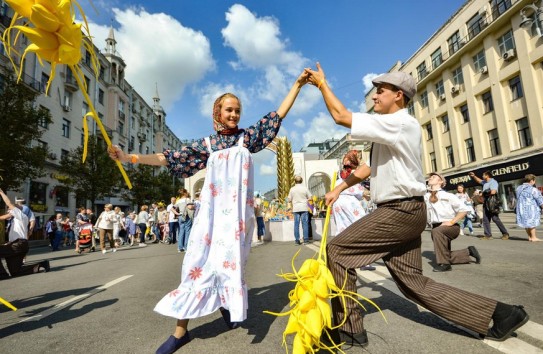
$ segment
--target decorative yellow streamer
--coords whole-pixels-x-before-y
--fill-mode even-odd
[[[34,52],[42,66],[44,60],[51,64],[50,77],[45,90],[46,95],[55,76],[55,69],[57,64],[65,64],[70,68],[90,110],[83,118],[84,143],[82,161],[86,160],[88,145],[88,134],[87,117],[94,119],[98,126],[108,147],[111,148],[112,144],[88,94],[83,72],[80,68],[81,54],[82,48],[89,52],[91,57],[91,64],[96,77],[98,77],[99,69],[99,63],[93,46],[88,24],[84,11],[76,0],[6,0],[9,6],[15,10],[15,14],[9,26],[4,32],[2,39],[8,55],[17,73],[20,81],[23,71],[23,63],[26,56],[29,52]],[[26,36],[31,43],[27,47],[22,55],[16,51],[15,46],[21,34]],[[133,187],[120,161],[115,161],[129,189]],[[76,6],[85,24],[75,22],[75,10]],[[19,68],[13,60],[12,55],[20,57],[20,63]],[[17,30],[12,43],[12,30]],[[83,41],[83,30],[86,35]]]
[[[286,344],[286,335],[295,334],[293,342],[293,354],[314,353],[321,349],[334,353],[335,349],[344,354],[341,348],[342,343],[334,343],[329,331],[340,327],[346,322],[346,315],[341,323],[333,327],[331,321],[331,307],[328,300],[339,297],[344,308],[344,312],[347,313],[345,298],[350,298],[365,310],[365,306],[357,299],[362,299],[377,308],[386,322],[386,318],[378,306],[371,300],[355,292],[345,290],[345,283],[339,289],[327,265],[327,256],[326,252],[327,236],[332,205],[327,208],[320,247],[317,258],[306,259],[297,272],[294,262],[300,251],[295,254],[292,260],[293,273],[282,273],[277,275],[284,279],[296,283],[295,288],[289,292],[289,305],[291,309],[285,312],[279,313],[264,311],[265,313],[277,316],[289,316],[289,320],[283,335],[283,344],[288,354],[288,348]],[[332,346],[321,343],[320,338],[324,332]],[[335,189],[336,173],[334,173],[331,186],[331,190]]]
[[[7,301],[5,300],[1,297],[0,298],[0,303],[4,304],[7,307],[14,311],[18,310],[17,309],[17,308]]]

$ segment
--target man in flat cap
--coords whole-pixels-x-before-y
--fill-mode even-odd
[[[350,128],[353,139],[373,142],[369,162],[361,163],[351,175],[325,196],[327,205],[334,203],[342,191],[371,177],[371,198],[377,205],[377,209],[354,223],[327,244],[328,264],[337,285],[345,285],[345,290],[357,292],[356,279],[356,269],[382,258],[398,287],[405,296],[429,310],[448,320],[478,333],[490,340],[502,341],[511,336],[514,331],[527,322],[529,317],[522,307],[510,305],[436,282],[422,274],[421,237],[427,222],[427,209],[423,197],[426,192],[425,179],[422,172],[421,152],[422,140],[421,127],[418,121],[408,113],[406,106],[416,93],[416,83],[412,76],[402,72],[391,72],[376,77],[373,81],[376,90],[372,97],[374,114],[349,112],[327,84],[322,67],[317,62],[317,70],[304,69],[310,75],[308,80],[320,90],[327,108],[336,124]],[[333,325],[343,324],[338,330],[327,330],[335,342],[350,346],[366,346],[368,342],[367,333],[363,327],[363,311],[353,300],[346,298],[344,307],[339,296],[332,299]],[[326,335],[320,340],[326,344]]]

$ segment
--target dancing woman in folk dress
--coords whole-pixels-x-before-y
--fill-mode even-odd
[[[155,308],[157,312],[177,319],[175,331],[157,350],[158,354],[172,353],[190,341],[191,337],[187,329],[189,319],[201,317],[220,310],[228,328],[235,328],[247,317],[248,295],[244,277],[244,271],[250,249],[252,235],[255,224],[253,190],[253,163],[251,154],[262,150],[274,139],[280,128],[282,119],[286,116],[308,77],[301,73],[276,112],[269,113],[246,129],[238,129],[241,111],[241,101],[229,92],[216,99],[213,109],[213,123],[216,133],[198,140],[175,151],[167,150],[160,154],[142,155],[126,154],[116,145],[109,150],[110,158],[126,162],[168,166],[170,172],[182,178],[186,178],[207,167],[204,187],[201,192],[201,203],[198,215],[194,221],[181,271],[181,283],[178,288],[165,295]]]

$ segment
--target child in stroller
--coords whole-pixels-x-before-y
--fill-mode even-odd
[[[91,223],[83,223],[85,224],[80,224],[79,229],[78,237],[76,240],[76,249],[75,251],[80,254],[84,249],[89,249],[89,252],[94,250],[92,248],[93,227]]]

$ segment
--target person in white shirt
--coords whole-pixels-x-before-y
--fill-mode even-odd
[[[114,223],[115,217],[115,213],[113,210],[113,205],[109,203],[104,206],[104,210],[97,219],[96,226],[99,230],[100,243],[100,247],[103,254],[107,253],[106,252],[105,237],[107,236],[110,246],[111,252],[116,252],[116,248],[114,239],[113,234]]]
[[[342,191],[371,176],[371,199],[378,205],[376,210],[357,221],[327,244],[328,265],[336,283],[353,292],[358,292],[356,268],[382,259],[402,293],[408,298],[446,319],[482,335],[491,340],[502,341],[511,336],[515,330],[525,324],[530,319],[523,307],[510,305],[437,282],[422,274],[421,237],[427,223],[426,206],[423,196],[426,192],[421,159],[422,133],[419,121],[408,113],[407,106],[416,94],[417,84],[414,78],[407,73],[399,71],[386,73],[371,80],[376,89],[372,95],[374,114],[350,112],[335,95],[327,83],[321,66],[317,62],[317,70],[304,69],[309,75],[309,82],[320,90],[329,113],[337,124],[351,129],[352,139],[372,142],[369,166],[364,162],[348,177],[324,197],[329,207],[335,202]],[[341,300],[337,297],[332,299],[333,328],[325,329],[321,342],[325,344],[344,342],[348,346],[367,346],[369,342],[363,321],[363,311],[353,299]]]
[[[481,257],[478,251],[474,246],[470,246],[466,249],[451,251],[451,241],[457,238],[460,234],[460,224],[466,216],[469,209],[457,196],[442,189],[446,184],[446,180],[439,173],[431,173],[428,182],[428,186],[429,190],[424,197],[427,207],[428,217],[428,223],[432,226],[431,235],[433,241],[437,264],[434,269],[434,272],[442,272],[452,270],[451,264],[467,264],[473,261],[470,257],[474,258],[478,265],[481,261]]]
[[[299,228],[300,220],[301,220],[303,232],[303,244],[309,244],[309,232],[308,201],[311,200],[312,196],[305,186],[302,185],[303,179],[301,176],[295,176],[295,185],[290,190],[288,196],[289,203],[291,204],[292,211],[294,215],[294,233],[296,245],[301,245],[300,239]]]
[[[28,231],[29,219],[22,211],[21,205],[14,205],[0,188],[0,195],[8,208],[8,213],[4,215],[0,216],[0,220],[11,220],[11,225],[8,237],[8,242],[0,246],[0,280],[15,276],[26,275],[40,272],[42,270],[46,272],[50,270],[50,266],[49,261],[42,261],[37,264],[27,265],[23,265],[23,260],[28,252],[29,248],[28,241]],[[5,259],[9,274],[5,269],[2,263],[2,258]]]
[[[179,227],[178,221],[179,213],[176,204],[176,197],[171,197],[171,203],[167,206],[166,210],[168,214],[169,233],[168,238],[166,243],[175,244],[178,231],[178,225]]]

